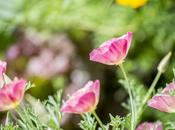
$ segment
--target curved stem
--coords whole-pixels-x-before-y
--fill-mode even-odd
[[[103,130],[105,130],[105,129],[102,122],[96,113],[94,109],[94,111],[92,113],[101,127]]]
[[[131,90],[131,87],[127,76],[124,68],[122,63],[119,65],[121,69],[125,79],[128,85],[128,88],[127,86],[130,101],[131,107],[131,130],[134,130],[135,128],[135,110],[134,103],[135,105],[133,98]]]
[[[158,71],[158,72],[151,85],[145,97],[141,106],[138,111],[137,118],[137,123],[144,110],[145,106],[145,105],[151,96],[152,92],[153,92],[156,85],[158,81],[159,80],[162,73],[163,72]]]

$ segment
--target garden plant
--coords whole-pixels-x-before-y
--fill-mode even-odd
[[[0,130],[175,130],[175,52],[175,0],[0,0]]]
[[[0,81],[1,85],[0,94],[0,111],[8,111],[7,113],[5,122],[1,126],[1,130],[45,130],[61,130],[61,124],[62,118],[66,113],[73,114],[78,114],[82,117],[81,121],[76,125],[79,125],[81,129],[86,130],[97,130],[95,129],[108,130],[110,129],[115,130],[160,130],[167,129],[161,121],[149,122],[141,122],[141,116],[144,112],[146,106],[156,109],[163,112],[171,113],[175,112],[175,84],[174,80],[170,83],[167,84],[165,88],[159,92],[154,92],[157,83],[160,77],[168,68],[168,64],[171,56],[171,52],[168,53],[160,62],[157,68],[157,74],[151,85],[147,91],[145,95],[142,95],[142,99],[137,99],[139,91],[136,90],[134,82],[127,76],[127,73],[124,67],[124,63],[127,62],[127,56],[129,49],[132,44],[133,32],[129,32],[121,37],[111,39],[101,44],[99,48],[92,50],[89,55],[89,59],[93,61],[111,66],[113,65],[120,69],[123,74],[124,79],[120,80],[127,92],[129,96],[129,100],[124,104],[128,109],[128,114],[122,117],[117,115],[113,117],[109,112],[109,116],[111,121],[105,124],[101,120],[96,113],[96,109],[98,109],[98,104],[100,100],[100,82],[98,79],[94,81],[89,81],[80,89],[70,95],[67,101],[63,101],[61,95],[63,91],[59,91],[55,96],[50,96],[47,101],[42,102],[38,102],[42,108],[47,113],[45,121],[42,121],[37,114],[37,112],[32,108],[30,103],[26,101],[22,102],[25,92],[27,90],[34,86],[34,85],[24,79],[20,79],[16,77],[12,80],[6,75],[6,67],[7,63],[4,61],[0,61]],[[173,127],[173,123],[168,128]]]

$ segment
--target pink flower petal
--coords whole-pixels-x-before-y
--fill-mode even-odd
[[[7,72],[6,71],[6,69],[7,63],[3,61],[0,61],[0,74]]]
[[[175,91],[175,84],[173,83],[168,84],[163,90],[162,93],[165,94],[170,94],[170,91]]]
[[[164,94],[160,94],[162,95],[153,96],[153,97],[152,99],[148,101],[148,106],[149,106],[153,108],[157,109],[163,112],[167,112],[170,113],[175,112],[175,96],[166,95]]]
[[[163,90],[161,93],[161,94],[153,96],[152,99],[151,98],[148,102],[148,106],[152,107],[153,108],[157,109],[163,112],[174,113],[175,111],[175,97],[173,93],[175,90],[175,85],[172,81],[172,83],[168,84]]]
[[[95,97],[94,93],[90,92],[88,93],[87,93],[78,99],[75,99],[70,102],[67,102],[66,105],[63,106],[61,110],[62,111],[66,113],[77,113],[75,114],[86,112],[92,111],[90,110],[95,108],[93,108],[93,104],[95,104]]]
[[[4,84],[4,80],[3,82],[4,77],[3,76],[6,71],[6,69],[7,63],[3,61],[0,61],[0,88],[2,88]]]
[[[163,130],[163,127],[161,122],[160,121],[156,121],[158,122],[152,123],[146,122],[139,125],[137,129],[135,130]]]
[[[90,54],[90,60],[93,61],[105,64],[112,65],[113,65],[114,59],[115,58],[111,59],[112,56],[109,54],[108,53],[109,48],[105,46],[104,47],[98,48],[93,50]]]
[[[24,94],[26,85],[26,81],[23,79],[19,79],[21,80],[14,81],[14,83],[10,85],[15,86],[11,88],[13,88],[12,92],[13,92],[11,96],[12,99],[20,101],[18,100],[21,100]]]

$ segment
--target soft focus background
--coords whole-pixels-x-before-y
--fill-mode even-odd
[[[173,74],[172,70],[175,65],[175,4],[175,0],[87,0],[0,0],[0,58],[8,62],[8,72],[11,77],[15,76],[24,77],[37,85],[28,92],[33,96],[42,100],[46,99],[49,95],[53,95],[58,90],[64,88],[64,98],[69,94],[80,88],[89,80],[101,79],[101,98],[97,112],[104,122],[108,122],[109,118],[108,113],[117,114],[123,116],[128,112],[121,104],[128,97],[124,89],[118,80],[122,78],[120,70],[114,66],[107,66],[89,61],[89,53],[92,49],[97,47],[103,42],[113,37],[117,37],[129,31],[133,31],[133,42],[128,56],[124,65],[131,77],[141,84],[145,85],[145,90],[148,88],[157,72],[156,68],[160,60],[167,52],[172,51],[173,53],[169,68],[158,83],[157,88],[165,86],[166,82],[170,82],[173,78]],[[67,130],[78,130],[79,116],[70,114],[63,118],[63,127]],[[166,120],[165,116],[172,116],[170,115],[161,113],[155,110],[148,108],[144,114],[142,120],[154,121],[158,119],[163,121]]]

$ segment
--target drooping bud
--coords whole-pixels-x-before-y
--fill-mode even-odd
[[[159,72],[164,73],[169,63],[170,58],[172,54],[170,51],[166,56],[162,59],[157,68]]]

